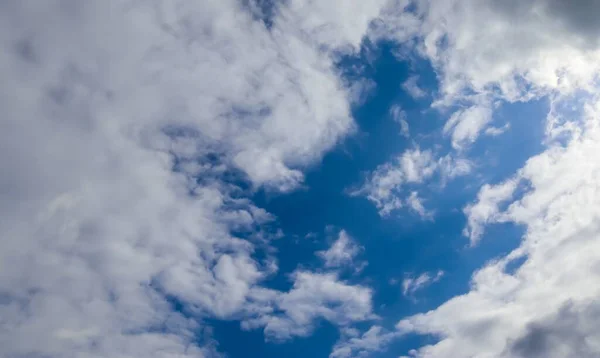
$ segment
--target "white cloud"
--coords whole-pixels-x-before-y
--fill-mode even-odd
[[[276,15],[270,30],[233,0],[192,3],[185,1],[155,2],[38,2],[4,1],[0,6],[0,72],[3,78],[0,102],[3,111],[0,164],[3,172],[0,187],[0,288],[0,356],[197,357],[213,355],[213,345],[196,346],[202,318],[262,314],[270,308],[263,296],[273,295],[285,312],[294,313],[291,304],[313,277],[320,285],[321,307],[302,306],[308,317],[323,317],[340,323],[369,316],[370,290],[341,284],[332,277],[299,276],[296,289],[288,293],[266,291],[257,285],[274,269],[273,262],[259,262],[253,258],[254,244],[230,235],[230,228],[258,231],[270,216],[239,196],[245,193],[222,177],[241,176],[257,187],[264,185],[280,191],[291,190],[303,180],[302,170],[354,129],[348,102],[350,95],[332,68],[336,49],[342,46],[346,52],[359,45],[370,19],[378,13],[381,2],[287,2]],[[173,310],[166,294],[192,309],[199,320],[192,320]],[[348,295],[340,309],[327,308],[326,303],[336,302],[333,291]],[[291,320],[299,330],[311,320],[282,314],[280,319]]]
[[[424,219],[428,219],[433,217],[433,213],[425,208],[423,205],[422,200],[418,195],[419,194],[415,191],[414,190],[406,200],[407,203],[410,208],[422,218]]]
[[[554,144],[544,152],[529,159],[516,177],[530,183],[531,189],[520,199],[515,201],[502,213],[503,219],[526,225],[526,233],[519,247],[509,254],[489,263],[473,276],[469,293],[454,298],[432,311],[407,318],[398,324],[399,330],[433,334],[440,337],[440,341],[416,350],[413,356],[430,358],[456,356],[491,357],[592,357],[600,355],[600,336],[593,323],[598,315],[598,299],[600,291],[595,283],[600,279],[600,262],[596,254],[599,249],[597,237],[600,233],[600,187],[596,179],[600,173],[600,165],[593,159],[600,149],[600,106],[597,102],[586,106],[579,133],[565,145]],[[525,260],[516,270],[508,267],[519,259]],[[489,194],[492,189],[488,187],[481,190]]]
[[[475,241],[480,238],[486,223],[509,220],[526,226],[526,233],[520,246],[509,254],[487,264],[474,275],[469,293],[451,299],[436,309],[401,320],[396,327],[401,333],[416,332],[438,337],[439,341],[408,353],[413,357],[550,357],[594,357],[600,355],[600,338],[593,322],[598,316],[598,262],[599,208],[597,177],[600,169],[593,158],[599,150],[600,137],[598,105],[587,105],[584,115],[567,116],[554,113],[556,108],[552,102],[552,111],[548,117],[548,150],[530,159],[514,178],[495,186],[485,186],[480,192],[477,203],[466,209],[469,221],[466,233]],[[492,110],[479,108],[478,99],[513,101],[525,101],[550,95],[552,99],[575,94],[588,96],[597,92],[600,52],[598,38],[599,22],[592,20],[600,4],[596,1],[575,2],[548,0],[520,1],[467,0],[427,1],[415,1],[416,15],[399,13],[393,6],[383,18],[391,18],[390,23],[377,26],[374,37],[393,38],[409,44],[417,39],[422,54],[431,61],[440,79],[441,97],[435,105],[442,107],[459,105],[470,107],[474,112],[459,111],[446,126],[455,148],[460,149],[473,142],[489,122]],[[529,183],[531,188],[523,197],[502,210],[498,205],[510,201],[517,184],[522,181]],[[560,138],[564,146],[553,139],[566,132],[569,136]],[[521,267],[514,269],[517,260],[525,260]],[[407,4],[400,1],[400,9]]]
[[[328,250],[322,251],[318,251],[317,255],[323,259],[326,268],[333,268],[351,264],[356,255],[362,250],[362,247],[355,243],[353,239],[343,230],[341,230],[336,241],[331,246]]]
[[[354,195],[364,195],[375,204],[379,211],[380,215],[385,216],[402,206],[402,202],[397,196],[403,185],[407,183],[419,183],[432,176],[437,166],[430,151],[422,151],[418,149],[407,150],[392,163],[388,163],[378,166],[367,181],[362,188],[352,193]]]
[[[485,130],[485,134],[489,136],[494,136],[492,137],[498,136],[504,133],[510,129],[510,123],[507,123],[501,127],[490,127]]]
[[[511,199],[514,192],[518,184],[518,180],[514,178],[496,185],[485,184],[480,190],[476,202],[465,207],[464,212],[468,219],[467,226],[464,230],[464,235],[469,237],[471,245],[475,245],[481,238],[483,234],[485,225],[499,220],[500,216],[500,210],[499,205]]]
[[[411,96],[415,99],[420,99],[426,96],[426,92],[418,86],[419,76],[415,75],[411,76],[402,84],[402,88]]]
[[[472,0],[452,0],[441,2],[419,1],[418,11],[425,19],[417,33],[423,39],[422,51],[433,63],[441,77],[442,91],[448,96],[462,95],[463,89],[470,88],[479,93],[494,92],[510,100],[531,98],[549,90],[570,91],[579,88],[590,88],[598,68],[599,51],[596,36],[597,26],[586,18],[598,8],[595,1],[586,1],[567,4],[557,0],[515,1],[495,2],[491,0],[480,1]]]
[[[398,336],[398,332],[392,331],[386,331],[380,326],[372,326],[359,337],[358,334],[346,335],[341,338],[334,347],[329,357],[334,358],[367,357],[386,348],[387,344]]]
[[[458,158],[450,154],[447,154],[438,160],[439,169],[443,179],[444,180],[452,179],[457,177],[466,175],[472,172],[473,168],[473,164],[470,160],[463,158]]]
[[[277,340],[288,339],[295,336],[306,336],[312,333],[315,324],[320,320],[325,320],[343,327],[358,322],[369,320],[375,318],[372,312],[372,292],[369,288],[358,285],[351,285],[339,280],[335,273],[326,273],[322,274],[303,271],[298,271],[293,274],[294,285],[290,292],[272,297],[272,310],[256,318],[247,320],[242,323],[242,327],[248,329],[264,326],[264,331],[267,338]]]
[[[469,160],[462,158],[456,158],[452,155],[448,154],[436,160],[430,150],[421,151],[419,148],[406,151],[391,162],[378,166],[359,190],[353,191],[351,195],[364,195],[377,206],[380,216],[386,216],[395,210],[399,209],[406,205],[425,218],[430,218],[432,213],[423,208],[422,200],[414,190],[403,201],[400,197],[405,186],[413,184],[420,184],[431,178],[437,172],[441,177],[443,186],[447,180],[471,173],[472,165]]]
[[[492,119],[492,110],[488,105],[480,104],[465,109],[454,112],[446,123],[443,129],[444,133],[451,135],[452,144],[455,149],[462,149],[473,143],[478,137],[480,133]]]
[[[393,105],[390,109],[390,114],[392,118],[395,122],[399,123],[401,131],[401,133],[403,136],[408,138],[410,135],[409,123],[407,121],[407,116],[405,111],[398,105]]]
[[[416,277],[410,276],[403,279],[402,286],[402,291],[404,296],[412,296],[418,291],[434,283],[439,281],[444,275],[444,271],[439,270],[434,276],[429,273],[423,273]]]
[[[440,97],[434,103],[435,107],[445,109],[459,105],[468,108],[453,114],[446,126],[446,132],[452,136],[453,147],[463,149],[475,140],[490,120],[492,113],[489,105],[481,105],[481,98],[491,101],[503,100],[511,102],[524,101],[549,95],[574,93],[579,90],[594,91],[600,68],[600,44],[597,40],[598,25],[588,16],[599,8],[595,1],[567,2],[555,0],[509,1],[498,2],[493,0],[456,0],[440,1],[418,0],[413,2],[407,1],[391,2],[370,34],[371,38],[397,41],[401,46],[414,46],[422,56],[431,62],[440,80]],[[408,4],[412,5],[413,11],[404,11]]]

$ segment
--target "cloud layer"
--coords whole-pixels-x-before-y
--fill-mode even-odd
[[[353,130],[349,89],[342,84],[332,63],[336,51],[355,51],[372,17],[376,16],[382,3],[290,1],[275,10],[269,26],[240,1],[211,1],[193,4],[186,1],[135,2],[73,1],[26,2],[5,0],[0,6],[0,71],[3,80],[0,104],[3,109],[0,165],[5,173],[0,180],[0,355],[9,357],[40,356],[67,357],[201,357],[215,354],[211,339],[200,340],[204,318],[264,317],[276,302],[284,328],[270,321],[266,333],[283,336],[280,330],[298,332],[309,330],[313,319],[320,316],[335,322],[363,319],[370,314],[370,291],[365,288],[348,294],[342,305],[330,306],[339,290],[355,290],[328,275],[297,273],[291,292],[266,292],[257,285],[273,271],[273,261],[255,259],[254,254],[264,244],[252,237],[269,238],[271,216],[246,199],[248,187],[288,192],[303,181],[302,170]],[[320,298],[314,307],[298,313],[292,307],[315,289]]]

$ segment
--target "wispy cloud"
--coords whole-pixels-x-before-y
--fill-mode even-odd
[[[427,95],[425,91],[418,85],[419,77],[420,76],[414,75],[412,76],[411,76],[402,84],[402,88],[408,93],[415,99],[420,99],[426,96]]]
[[[398,105],[393,105],[390,109],[390,114],[392,118],[395,122],[399,123],[400,127],[400,131],[401,135],[408,138],[410,135],[410,129],[409,124],[407,120],[407,115],[405,111]]]
[[[407,203],[412,210],[416,213],[423,219],[431,219],[433,216],[433,212],[426,209],[423,204],[422,200],[416,191],[412,191],[410,195],[406,200]]]
[[[355,257],[361,252],[362,248],[343,230],[338,233],[338,237],[328,250],[320,251],[316,253],[324,262],[326,268],[334,268],[352,264]]]
[[[446,123],[443,129],[444,133],[451,135],[452,144],[455,149],[463,149],[472,143],[476,141],[481,132],[492,119],[492,110],[488,104],[480,103],[466,109],[456,111],[451,116]]]
[[[434,283],[439,281],[444,275],[444,271],[439,270],[433,275],[429,273],[423,273],[415,277],[413,276],[409,276],[403,279],[402,284],[402,292],[404,296],[413,296],[417,291],[421,290],[430,285]]]

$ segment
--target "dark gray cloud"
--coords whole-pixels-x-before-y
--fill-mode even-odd
[[[600,352],[590,346],[589,339],[594,336],[599,337],[600,333],[594,327],[600,316],[600,305],[596,304],[582,307],[569,302],[561,308],[556,314],[546,319],[530,324],[524,335],[509,343],[505,356],[516,358],[557,358],[570,357],[587,358],[598,357]]]
[[[598,45],[600,30],[600,21],[596,20],[600,10],[600,1],[594,0],[529,0],[525,1],[515,0],[506,0],[504,1],[491,1],[491,5],[499,12],[510,18],[511,21],[517,23],[534,23],[539,20],[550,23],[550,29],[559,30],[579,38],[584,41],[583,45]]]
[[[598,15],[600,12],[600,1],[596,0],[547,0],[547,10],[549,14],[557,19],[568,30],[570,30],[588,39],[589,41],[598,42],[598,35],[600,32],[600,21],[598,21]]]

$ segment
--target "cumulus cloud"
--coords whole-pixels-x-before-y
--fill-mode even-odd
[[[565,145],[555,144],[542,153],[529,159],[517,175],[518,179],[528,182],[531,188],[523,197],[513,202],[503,211],[504,219],[525,225],[527,230],[520,246],[507,255],[487,264],[473,276],[471,288],[467,294],[455,297],[434,310],[402,320],[398,325],[400,331],[433,334],[441,338],[439,342],[421,348],[413,353],[416,357],[484,356],[509,357],[527,356],[564,357],[577,356],[590,357],[600,355],[600,337],[590,324],[597,313],[596,305],[600,292],[594,283],[598,280],[600,262],[594,253],[598,250],[600,208],[597,204],[600,191],[596,180],[600,167],[592,158],[600,148],[600,105],[595,101],[586,105],[579,133]],[[518,259],[525,259],[516,270],[508,268]]]
[[[481,98],[493,104],[550,97],[551,109],[547,119],[547,150],[529,160],[514,176],[496,185],[485,185],[480,191],[476,202],[464,209],[469,221],[465,232],[474,244],[481,238],[486,224],[506,220],[526,227],[526,233],[517,249],[488,263],[474,274],[469,292],[451,299],[436,309],[401,320],[396,327],[402,333],[415,332],[439,337],[437,342],[408,352],[411,357],[569,357],[574,356],[591,357],[600,355],[600,339],[590,323],[597,315],[596,303],[600,294],[594,282],[598,280],[597,238],[600,233],[598,223],[598,185],[593,179],[599,170],[593,157],[600,142],[598,100],[591,99],[597,92],[600,52],[598,40],[599,26],[590,18],[599,5],[594,1],[566,1],[544,0],[520,1],[465,0],[433,1],[413,1],[413,11],[405,12],[406,2],[391,6],[375,28],[372,36],[419,46],[422,55],[432,63],[440,80],[440,96],[435,103],[436,108],[462,108],[450,116],[445,130],[456,150],[466,148],[483,132],[494,136],[498,131],[487,127],[493,114],[493,106],[481,106]],[[522,198],[515,200],[512,195],[520,183],[526,183],[528,189]],[[561,113],[561,102],[578,109]],[[584,102],[566,100],[574,97],[584,98]]]
[[[598,355],[598,336],[595,330],[595,323],[600,316],[600,309],[596,303],[585,304],[575,307],[568,301],[557,313],[538,321],[528,324],[523,335],[509,342],[502,356],[520,358],[530,357],[534,358],[551,357],[577,357],[590,358]]]
[[[341,230],[336,241],[331,246],[328,250],[322,251],[318,251],[317,255],[323,259],[326,268],[333,268],[340,267],[351,264],[356,255],[358,255],[362,249],[362,247],[355,243],[353,239],[343,230]]]
[[[289,292],[271,297],[267,294],[258,299],[270,299],[272,309],[258,317],[244,321],[241,326],[247,329],[263,327],[267,339],[280,340],[288,339],[295,336],[306,336],[310,334],[319,320],[325,320],[343,327],[356,322],[366,321],[375,318],[372,312],[372,292],[369,288],[358,285],[350,285],[338,279],[336,273],[316,273],[305,271],[296,271],[293,276],[294,282],[293,288]]]
[[[405,187],[409,185],[421,184],[430,179],[436,173],[440,175],[443,184],[448,180],[470,173],[472,165],[469,160],[448,154],[436,160],[431,150],[421,150],[417,148],[408,150],[391,161],[379,166],[373,171],[360,189],[351,192],[352,195],[359,195],[367,197],[378,208],[380,216],[387,216],[406,205],[412,210],[424,218],[430,218],[432,213],[426,210],[418,193],[414,190],[406,194],[406,198],[402,199]]]
[[[351,193],[354,195],[364,195],[375,204],[379,211],[380,215],[384,216],[388,215],[393,211],[402,207],[402,202],[397,196],[403,185],[407,183],[420,183],[432,176],[437,166],[430,151],[422,151],[418,149],[408,150],[394,160],[394,162],[388,163],[378,166],[364,185],[358,190]]]
[[[290,1],[278,7],[269,27],[239,1],[181,1],[152,2],[56,1],[43,2],[3,1],[0,6],[0,71],[3,80],[0,101],[3,110],[0,164],[4,170],[0,183],[0,356],[197,357],[213,355],[214,346],[196,341],[204,317],[263,316],[275,300],[285,313],[280,316],[298,330],[317,316],[341,323],[369,316],[369,289],[357,290],[328,276],[297,275],[295,288],[289,292],[267,292],[258,285],[274,269],[273,262],[254,259],[257,243],[231,235],[231,230],[269,237],[269,215],[244,198],[247,193],[235,184],[246,180],[253,188],[264,187],[279,191],[293,190],[303,179],[302,170],[354,129],[349,107],[350,91],[341,83],[333,65],[337,51],[354,51],[383,2],[336,2]],[[292,307],[314,283],[321,305],[294,316]],[[193,320],[172,306],[174,299],[193,312]],[[336,301],[336,291],[345,293],[340,310],[326,306]]]
[[[475,140],[490,120],[491,114],[489,106],[481,106],[482,97],[486,102],[500,100],[512,102],[529,100],[557,93],[566,94],[582,90],[593,91],[596,86],[600,55],[600,44],[597,39],[598,26],[591,20],[590,13],[594,13],[598,6],[595,1],[532,0],[528,1],[458,0],[440,1],[419,0],[391,2],[371,31],[370,38],[395,41],[403,45],[415,46],[423,57],[431,62],[440,80],[440,98],[436,99],[435,106],[442,109],[453,108],[457,105],[463,107],[451,116],[445,128],[456,148],[463,148]]]
[[[469,160],[465,158],[456,156],[451,154],[447,154],[438,160],[439,169],[443,180],[446,181],[458,177],[466,175],[471,173],[473,169],[473,163]]]
[[[499,3],[494,1],[453,0],[441,2],[419,1],[417,6],[424,22],[416,35],[423,39],[422,47],[424,55],[430,59],[442,77],[442,91],[449,96],[462,95],[464,90],[469,88],[479,93],[494,92],[509,100],[526,99],[546,93],[551,89],[567,92],[590,86],[594,81],[594,76],[589,76],[598,70],[597,60],[599,55],[597,39],[593,31],[599,28],[592,26],[586,11],[593,11],[597,4],[592,1],[564,2],[552,0],[516,1],[506,1]]]
[[[485,184],[479,191],[476,202],[466,206],[464,212],[467,217],[467,226],[462,233],[470,238],[471,245],[475,245],[481,238],[483,234],[485,225],[500,220],[500,210],[499,205],[510,200],[518,184],[519,179],[513,178],[496,185]]]
[[[334,358],[366,357],[370,356],[374,353],[384,350],[389,342],[398,337],[398,332],[392,331],[387,331],[380,326],[371,326],[368,330],[361,335],[353,331],[347,332],[335,345],[329,357]]]

